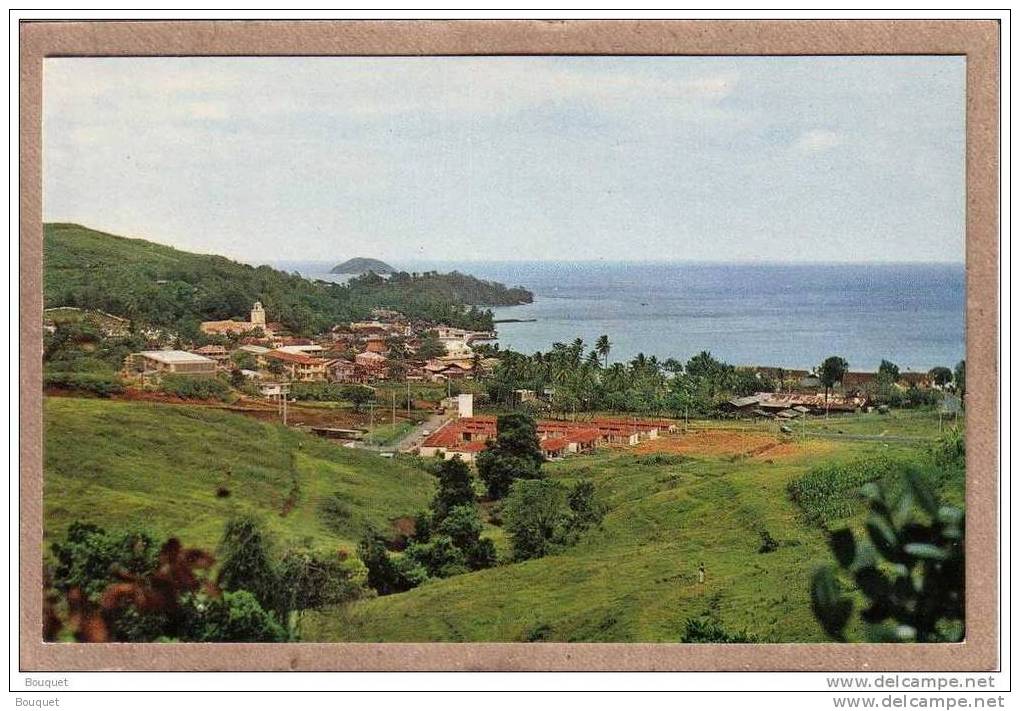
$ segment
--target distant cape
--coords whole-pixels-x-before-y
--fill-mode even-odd
[[[391,274],[396,271],[393,267],[379,260],[368,258],[359,257],[350,259],[332,268],[330,273],[335,274],[362,274],[370,271],[379,274]]]

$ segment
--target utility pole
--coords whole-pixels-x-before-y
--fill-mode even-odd
[[[391,393],[391,425],[395,427],[395,389]]]
[[[405,382],[406,382],[407,394],[407,399],[406,403],[407,409],[407,416],[409,423],[411,420],[411,399],[410,382],[408,378]]]

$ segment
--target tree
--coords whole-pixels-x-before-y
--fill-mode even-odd
[[[236,350],[231,355],[231,361],[237,368],[242,369],[253,370],[257,369],[257,362],[254,354],[243,350]]]
[[[408,557],[391,557],[385,548],[385,539],[373,531],[369,531],[358,545],[358,556],[367,569],[366,581],[380,596],[406,591],[416,587],[428,579],[428,573],[418,562]]]
[[[237,388],[241,388],[246,382],[245,376],[239,368],[233,368],[230,373],[230,382],[232,387]]]
[[[831,535],[830,546],[839,566],[868,600],[868,607],[859,613],[866,626],[866,639],[875,642],[960,642],[964,636],[965,515],[961,509],[942,505],[916,469],[905,472],[905,490],[897,496],[878,483],[869,483],[861,490],[869,502],[870,512],[866,522],[868,542],[857,540],[851,529],[841,529]],[[831,638],[846,642],[846,628],[853,613],[854,600],[843,592],[844,586],[832,566],[817,569],[812,581],[812,608],[816,618]]]
[[[535,420],[529,415],[517,412],[498,416],[497,421],[497,436],[495,441],[479,454],[476,463],[480,477],[485,482],[489,496],[494,499],[503,498],[509,492],[511,484],[517,479],[535,479],[541,477],[541,466],[544,460],[537,437]]]
[[[77,587],[87,598],[95,600],[110,584],[118,580],[118,573],[139,575],[155,567],[158,551],[152,535],[144,531],[108,532],[99,526],[75,521],[69,526],[65,538],[54,542],[51,547],[56,564],[53,569],[53,585],[63,593]]]
[[[271,374],[278,377],[284,374],[285,369],[283,364],[281,361],[274,359],[269,359],[269,360],[266,366],[267,371]]]
[[[159,640],[218,642],[286,642],[289,636],[281,625],[248,590],[222,591],[207,577],[214,563],[213,557],[201,549],[183,547],[177,539],[171,537],[156,553],[150,536],[134,532],[108,533],[96,526],[73,524],[65,541],[54,542],[53,549],[59,563],[49,575],[57,591],[63,592],[67,615],[65,621],[58,612],[59,596],[51,592],[45,596],[46,614],[45,640],[54,641],[64,632],[83,642],[151,642]]]
[[[232,518],[227,522],[219,548],[221,564],[218,576],[218,585],[225,590],[248,590],[264,609],[278,612],[280,621],[285,621],[286,613],[280,593],[277,571],[273,563],[271,551],[272,544],[259,521],[249,514]]]
[[[446,349],[436,332],[432,331],[428,331],[422,336],[420,344],[416,352],[417,357],[421,360],[428,360],[440,357],[446,354]]]
[[[439,485],[432,503],[433,519],[437,524],[447,517],[450,511],[458,507],[474,506],[475,494],[468,465],[459,456],[439,463],[436,474],[439,480]]]
[[[961,359],[956,366],[954,372],[954,387],[958,395],[962,398],[964,398],[966,390],[965,386],[966,382],[965,361]]]
[[[375,393],[372,388],[359,385],[348,385],[341,389],[342,397],[352,403],[355,412],[361,412],[365,404],[366,404],[374,399]]]
[[[550,550],[554,537],[566,518],[566,504],[567,492],[559,483],[547,480],[520,480],[513,482],[503,508],[503,517],[515,560],[524,560],[543,556]]]
[[[825,388],[825,397],[827,402],[830,391],[835,384],[841,382],[849,367],[847,361],[841,357],[837,356],[830,356],[824,360],[818,369],[818,376],[822,384]]]
[[[567,501],[570,512],[568,525],[571,529],[582,531],[590,527],[599,525],[605,513],[605,507],[598,500],[594,483],[586,479],[578,482],[569,492]]]
[[[291,616],[295,613],[299,616],[305,610],[338,605],[361,597],[365,590],[363,585],[367,577],[367,570],[361,561],[351,557],[344,551],[325,554],[319,552],[299,549],[293,549],[285,553],[279,564],[279,575],[282,593],[286,599],[286,607]]]
[[[953,380],[953,373],[948,367],[942,366],[938,366],[931,369],[928,374],[930,379],[937,387],[941,388],[945,386]]]
[[[607,334],[604,334],[599,336],[595,344],[595,350],[603,359],[605,367],[608,367],[608,359],[612,345]]]
[[[878,370],[878,375],[883,379],[893,383],[899,379],[900,369],[898,365],[887,360],[883,359],[880,364]]]

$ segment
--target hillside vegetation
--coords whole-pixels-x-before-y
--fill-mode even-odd
[[[862,513],[854,487],[841,487],[843,476],[860,474],[859,462],[888,457],[905,462],[926,460],[927,446],[877,442],[804,440],[783,443],[771,436],[714,432],[697,436],[703,452],[683,455],[644,448],[610,451],[545,466],[552,477],[567,484],[589,477],[610,510],[602,525],[575,546],[543,558],[434,581],[409,592],[355,602],[348,607],[311,614],[302,629],[306,639],[376,641],[682,641],[692,620],[734,635],[772,642],[818,642],[827,640],[810,611],[809,585],[814,567],[831,559],[825,531],[813,509],[798,504],[788,493],[794,482],[834,478],[830,514],[825,523],[859,525]],[[962,495],[962,465],[955,476],[938,483],[956,499]],[[699,585],[696,571],[704,562],[707,581]],[[885,477],[890,471],[876,466],[872,478]]]
[[[164,537],[176,536],[189,545],[214,550],[226,520],[235,513],[255,512],[282,541],[328,550],[343,547],[352,551],[369,526],[387,532],[393,518],[410,515],[426,507],[434,489],[433,477],[421,470],[365,452],[348,449],[284,427],[216,409],[61,397],[44,399],[45,450],[44,534],[48,540],[61,534],[76,519],[111,529],[142,527]]]
[[[197,332],[199,321],[246,317],[254,300],[263,301],[271,320],[279,321],[298,334],[309,334],[326,330],[337,322],[365,318],[373,307],[393,308],[411,316],[468,328],[491,329],[492,314],[477,307],[504,305],[530,299],[531,293],[459,274],[400,275],[388,280],[368,274],[342,285],[310,280],[265,266],[254,267],[219,256],[194,254],[140,239],[130,239],[93,230],[76,224],[44,224],[44,299],[46,307],[68,306],[97,309],[147,324],[171,328],[189,337]]]
[[[495,542],[501,563],[495,567],[428,581],[416,589],[303,613],[300,636],[306,641],[683,641],[693,629],[723,630],[730,638],[782,642],[819,642],[827,639],[810,611],[809,586],[815,566],[832,561],[826,531],[846,524],[860,531],[864,513],[856,489],[867,480],[894,480],[902,465],[924,467],[944,500],[960,503],[963,493],[962,436],[938,439],[938,416],[913,412],[905,418],[831,418],[830,427],[860,423],[859,429],[877,434],[783,438],[763,429],[725,430],[694,422],[696,432],[543,465],[547,476],[567,486],[589,479],[608,513],[576,542],[541,558],[513,563],[497,505],[483,534]],[[393,534],[393,522],[428,508],[436,480],[410,460],[390,460],[236,414],[205,407],[159,405],[95,399],[47,398],[45,405],[45,536],[53,541],[76,519],[116,530],[141,526],[161,536],[178,536],[187,544],[214,550],[228,518],[238,512],[255,512],[281,542],[325,551],[354,550],[369,528]],[[704,562],[706,581],[699,584],[697,570]],[[902,428],[918,438],[897,437]]]

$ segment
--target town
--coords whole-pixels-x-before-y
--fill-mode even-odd
[[[254,302],[247,320],[202,321],[200,328],[208,343],[186,350],[165,348],[134,352],[124,359],[124,382],[142,387],[158,387],[162,376],[219,377],[232,382],[240,392],[263,398],[286,420],[288,401],[295,425],[293,391],[304,386],[324,385],[361,386],[374,407],[386,408],[376,392],[378,386],[405,384],[398,421],[406,427],[416,424],[389,450],[472,461],[496,435],[496,404],[487,397],[483,383],[501,363],[500,352],[487,345],[496,339],[495,331],[473,331],[409,318],[390,308],[373,308],[370,320],[338,324],[315,339],[294,337],[283,324],[269,319],[262,302]],[[874,403],[873,389],[883,373],[843,371],[829,393],[816,371],[760,366],[737,366],[733,373],[751,381],[754,392],[719,400],[714,415],[722,419],[775,420],[781,432],[792,433],[788,423],[799,418],[826,417],[871,411],[888,412],[888,405]],[[550,460],[594,451],[597,447],[631,445],[683,430],[681,420],[640,415],[625,417],[596,413],[553,418],[555,388],[515,388],[502,409],[525,409],[538,415],[536,430],[544,456]],[[946,412],[958,413],[960,400],[944,389],[947,378],[936,369],[929,373],[897,372],[890,385],[902,391],[936,393]],[[375,422],[374,416],[367,425],[313,420],[304,427],[313,433],[362,447]],[[447,394],[436,402],[412,397],[411,385],[437,386]],[[476,397],[488,406],[489,414],[475,415]],[[397,425],[395,397],[389,424]],[[107,314],[98,317],[109,323],[117,317]]]

